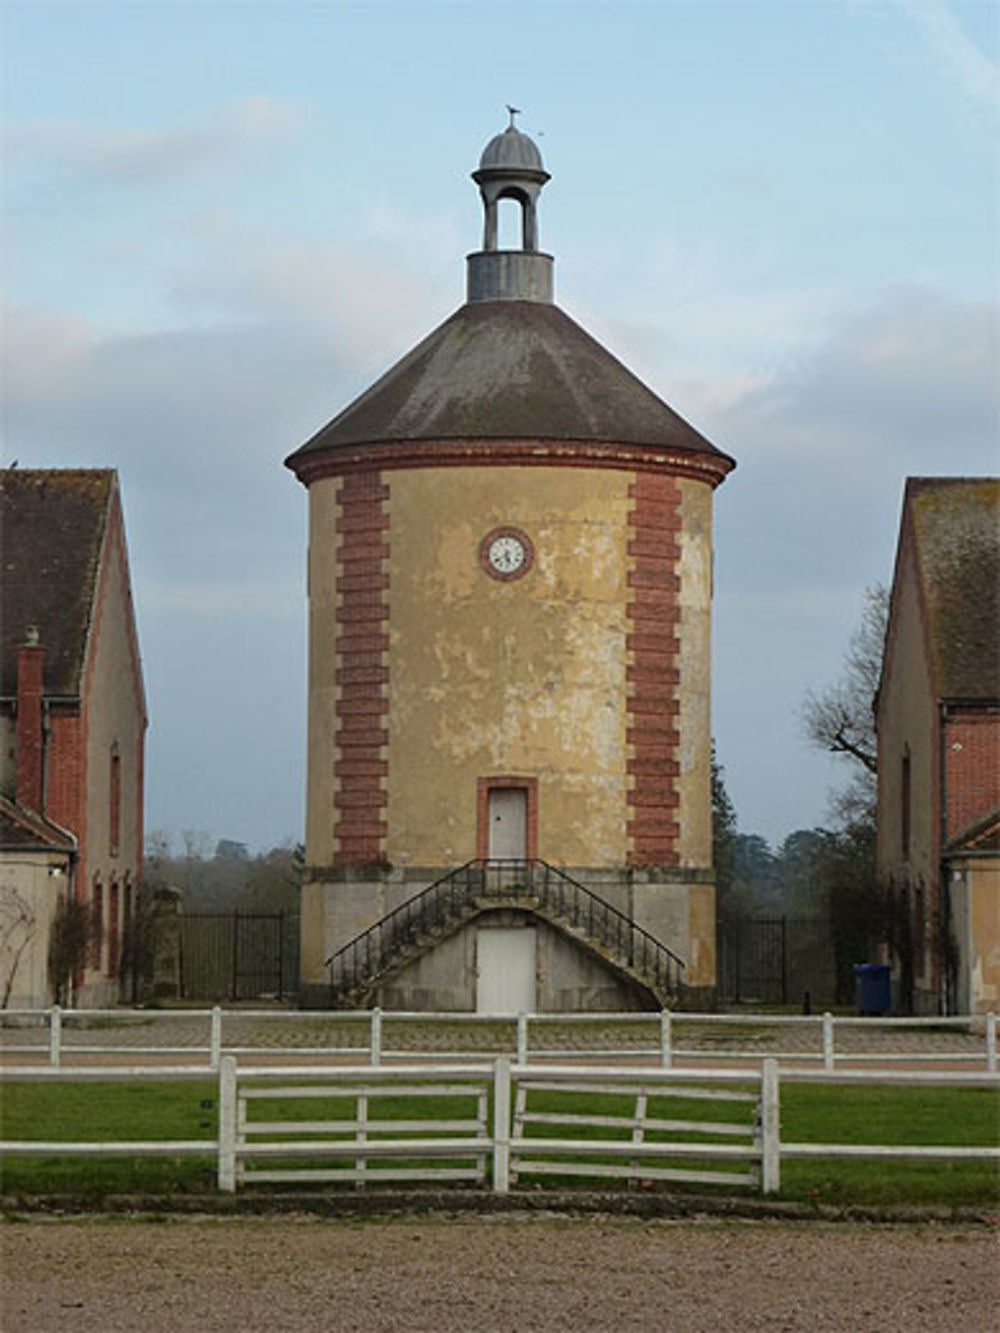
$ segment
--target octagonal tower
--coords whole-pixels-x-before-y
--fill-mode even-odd
[[[484,247],[467,258],[467,302],[285,461],[309,492],[309,745],[305,882],[302,893],[302,1002],[435,1009],[615,1009],[711,1001],[715,979],[710,777],[710,630],[713,491],[734,465],[553,303],[552,258],[538,249],[537,198],[548,178],[536,145],[513,125],[489,141],[474,175],[484,206]],[[497,249],[497,208],[507,198],[521,207],[521,249]]]

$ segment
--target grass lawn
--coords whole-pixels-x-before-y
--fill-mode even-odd
[[[204,1139],[211,1153],[217,1132],[216,1084],[206,1081],[62,1083],[21,1080],[0,1085],[0,1138],[99,1141]],[[782,1140],[792,1142],[996,1145],[1000,1139],[1000,1091],[987,1088],[863,1087],[785,1083],[781,1091]],[[1000,1172],[994,1163],[843,1161],[782,1162],[782,1198],[823,1203],[878,1205],[902,1203],[989,1206],[1000,1205]],[[215,1155],[204,1158],[9,1158],[1,1165],[0,1190],[11,1195],[75,1193],[95,1196],[115,1192],[188,1193],[215,1189]],[[400,1119],[473,1114],[473,1097],[448,1100],[383,1096],[370,1100],[371,1119]],[[343,1097],[329,1102],[303,1099],[250,1104],[252,1119],[338,1119],[355,1114],[351,1101]],[[700,1120],[749,1118],[753,1108],[713,1102],[651,1099],[650,1114],[673,1119],[692,1117]],[[632,1102],[626,1098],[594,1094],[570,1106],[570,1093],[534,1094],[530,1106],[605,1115],[630,1115]],[[627,1129],[586,1130],[587,1137],[631,1137]],[[574,1132],[566,1127],[544,1125],[531,1131],[550,1137]],[[693,1134],[659,1132],[649,1138],[691,1140]],[[693,1185],[691,1190],[732,1192],[724,1186]]]

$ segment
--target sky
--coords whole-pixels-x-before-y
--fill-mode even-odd
[[[541,247],[556,256],[556,301],[714,443],[739,461],[716,495],[713,733],[740,828],[777,843],[791,831],[828,823],[830,791],[849,776],[835,758],[809,751],[800,723],[803,698],[836,678],[867,587],[890,580],[905,477],[996,473],[1000,435],[1000,7],[991,0],[370,0],[196,0],[3,0],[3,463],[29,467],[116,467],[120,473],[148,700],[147,828],[240,840],[259,850],[303,835],[306,684],[306,494],[281,461],[464,301],[465,254],[480,245],[481,207],[470,173],[513,102],[553,176],[540,199]]]

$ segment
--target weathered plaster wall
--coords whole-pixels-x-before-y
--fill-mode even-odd
[[[83,678],[85,757],[85,840],[79,869],[89,898],[96,880],[103,888],[103,933],[99,966],[88,969],[79,998],[83,1004],[113,1002],[117,999],[119,955],[124,933],[127,905],[134,902],[141,879],[143,847],[143,770],[145,712],[123,535],[117,510],[113,506],[102,560]],[[113,829],[112,754],[118,754],[118,829]]]
[[[937,984],[930,946],[937,915],[940,843],[936,775],[938,726],[920,613],[919,592],[911,545],[907,541],[901,551],[885,671],[878,703],[878,806],[877,866],[880,877],[890,878],[898,885],[909,885],[909,905],[915,916],[917,890],[923,895],[925,939],[915,943],[915,981],[918,988],[931,992]],[[903,812],[903,756],[909,754],[910,788],[909,849],[904,849]],[[914,1003],[924,1003],[918,995]]]
[[[337,595],[336,586],[339,544],[337,525],[340,477],[316,480],[309,489],[308,596],[309,600],[308,713],[308,750],[306,828],[306,861],[311,867],[332,864],[334,857],[334,805],[337,788],[335,772],[337,716]],[[304,899],[303,912],[308,910]]]
[[[483,779],[520,776],[537,784],[537,855],[559,865],[663,940],[689,963],[685,983],[697,989],[714,985],[714,890],[711,883],[710,742],[709,689],[713,493],[707,483],[669,476],[653,487],[625,468],[468,466],[385,469],[366,484],[322,477],[310,484],[310,696],[306,882],[302,894],[302,976],[317,1003],[326,984],[325,958],[442,873],[477,854]],[[342,826],[344,702],[348,686],[355,701],[367,690],[367,708],[384,707],[385,744],[371,749],[363,766],[386,826],[368,866],[346,853],[336,830]],[[634,1007],[635,997],[605,966],[561,940],[539,948],[540,1004],[585,1007]],[[449,945],[391,979],[383,1002],[444,1008],[471,993],[452,971],[458,959]],[[485,533],[505,525],[524,531],[533,545],[533,565],[523,577],[505,583],[482,569],[480,547]],[[361,567],[345,557],[374,520],[351,520],[353,490],[379,495],[377,516],[386,530],[364,538],[380,563],[361,576],[344,577]],[[345,652],[345,635],[357,638],[353,611],[345,618],[345,597],[385,609],[385,644],[371,632],[370,659]],[[636,783],[642,780],[644,804],[660,788],[669,800],[663,831],[636,807]],[[665,617],[638,625],[634,604],[640,594]],[[664,864],[648,859],[663,844]],[[637,813],[644,841],[638,859]],[[643,731],[641,756],[632,736]]]
[[[995,855],[969,855],[952,857],[949,862],[949,885],[951,928],[957,949],[956,1004],[959,1013],[983,1014],[996,1011],[1000,1001],[1000,859]]]
[[[538,778],[539,856],[567,864],[621,864],[626,860],[623,702],[628,474],[611,472],[600,476],[581,468],[467,469],[423,469],[390,474],[389,786],[387,855],[391,864],[451,865],[475,855],[477,778],[491,775],[528,774]],[[510,583],[491,579],[479,566],[479,544],[485,533],[502,524],[522,528],[534,544],[534,565],[524,577]]]
[[[973,1013],[996,1012],[1000,1003],[1000,861],[995,857],[981,857],[969,856],[966,866],[969,900],[970,936],[969,940],[970,978],[969,1011]]]
[[[711,867],[712,860],[711,797],[711,728],[710,705],[713,496],[708,484],[680,478],[682,526],[678,537],[680,548],[680,650],[679,721],[680,747],[678,860],[686,866]]]
[[[408,1008],[427,1011],[475,1012],[477,1004],[477,941],[481,930],[492,926],[526,926],[536,931],[536,1012],[563,1012],[581,1010],[612,1012],[634,1010],[642,1002],[633,988],[598,959],[584,951],[545,922],[516,911],[502,910],[482,915],[412,963],[396,972],[380,989],[376,1000],[387,1009]]]
[[[51,1003],[47,966],[50,931],[60,893],[65,893],[68,885],[66,856],[61,852],[18,852],[8,857],[0,856],[0,995],[12,979],[8,1008],[43,1008]]]

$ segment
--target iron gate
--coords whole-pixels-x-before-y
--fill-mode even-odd
[[[298,992],[298,916],[284,913],[238,913],[184,914],[180,919],[180,989],[182,998],[233,1001],[288,997]]]
[[[783,917],[752,918],[720,925],[717,937],[718,992],[720,1001],[726,1004],[754,1003],[779,1006],[832,1004],[835,1000],[835,979],[833,942],[826,922],[820,919]]]

